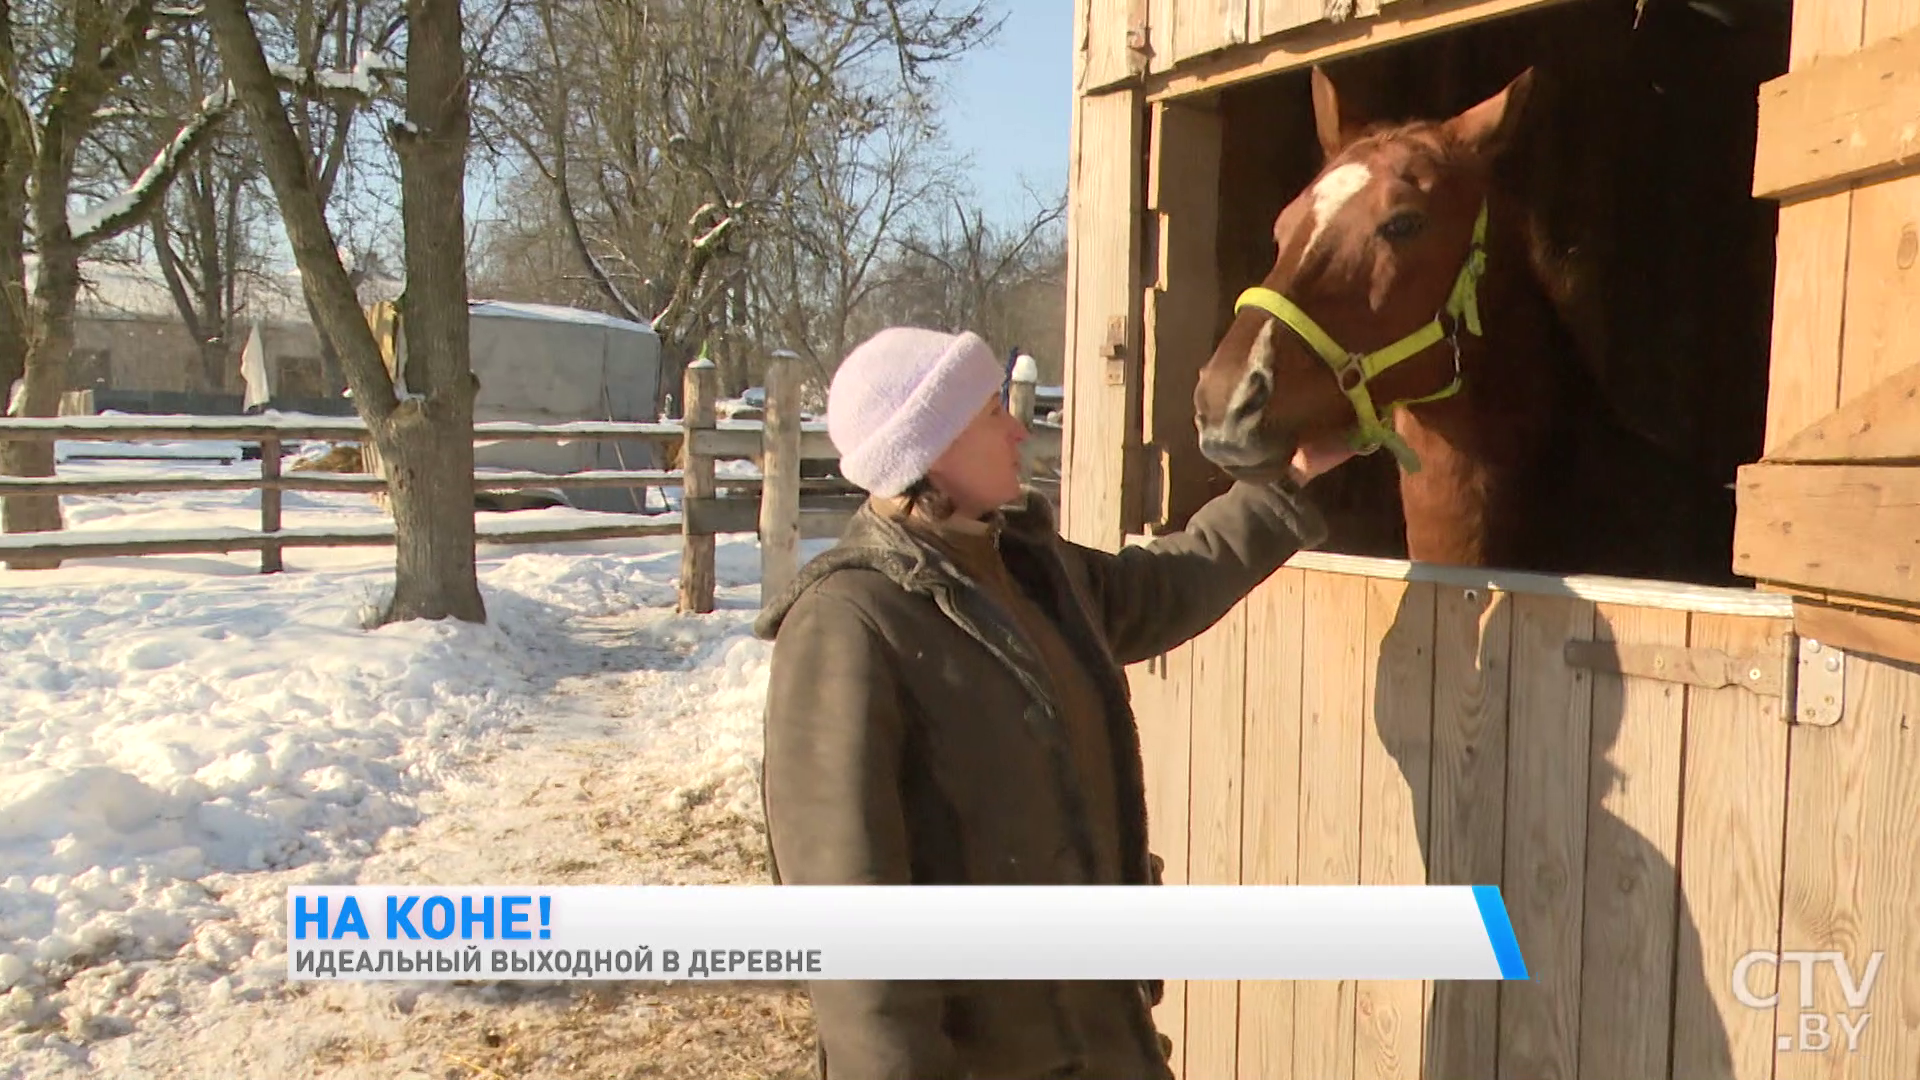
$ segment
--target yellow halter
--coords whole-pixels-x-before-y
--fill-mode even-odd
[[[1245,290],[1236,301],[1235,313],[1252,306],[1269,314],[1292,331],[1329,365],[1358,417],[1358,427],[1350,437],[1351,446],[1366,455],[1386,446],[1408,473],[1420,471],[1419,458],[1388,422],[1394,408],[1444,399],[1457,393],[1462,386],[1457,328],[1462,322],[1474,337],[1483,334],[1478,307],[1477,287],[1486,265],[1487,206],[1483,203],[1475,225],[1471,249],[1442,312],[1416,331],[1383,348],[1369,353],[1355,353],[1343,348],[1292,301],[1276,291],[1259,286]],[[1448,386],[1432,394],[1388,403],[1384,419],[1376,408],[1367,383],[1390,368],[1445,340],[1454,345],[1455,376]]]

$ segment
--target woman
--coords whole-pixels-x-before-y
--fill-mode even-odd
[[[776,881],[797,884],[1157,884],[1157,859],[1148,853],[1142,765],[1123,666],[1166,652],[1207,629],[1297,550],[1321,542],[1326,528],[1296,486],[1346,457],[1294,462],[1299,478],[1239,484],[1198,511],[1185,532],[1113,555],[1061,539],[1044,498],[1021,495],[1020,448],[1027,431],[1000,403],[1003,368],[979,336],[894,327],[863,343],[844,360],[829,391],[828,427],[846,477],[872,495],[834,548],[807,564],[784,595],[769,599],[756,632],[774,640],[762,784]],[[1157,982],[814,982],[820,1075],[832,1080],[1083,1077],[1123,1080],[1169,1077],[1164,1046],[1151,1021]]]

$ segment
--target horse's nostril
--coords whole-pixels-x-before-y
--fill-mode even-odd
[[[1248,376],[1241,402],[1234,410],[1235,418],[1245,420],[1255,416],[1265,409],[1272,397],[1272,384],[1270,378],[1263,372],[1255,371]]]

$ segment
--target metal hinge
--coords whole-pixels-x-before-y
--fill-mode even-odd
[[[1768,650],[1737,657],[1712,648],[1635,644],[1595,641],[1568,641],[1563,648],[1567,665],[1612,674],[1675,682],[1711,689],[1737,685],[1764,696],[1784,698],[1789,688],[1785,649]]]
[[[1831,726],[1838,723],[1843,716],[1846,663],[1846,653],[1838,647],[1810,638],[1803,638],[1799,643],[1793,704],[1793,722],[1818,726]]]
[[[1712,648],[1585,641],[1568,641],[1563,648],[1567,665],[1605,673],[1673,682],[1710,689],[1738,686],[1781,702],[1784,721],[1828,727],[1840,721],[1844,705],[1845,653],[1832,645],[1786,635],[1775,647],[1737,657]]]

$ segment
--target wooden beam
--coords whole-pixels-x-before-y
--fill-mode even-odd
[[[1920,364],[1915,364],[1857,396],[1765,455],[1768,462],[1920,462]]]
[[[1140,404],[1140,246],[1144,195],[1142,148],[1145,110],[1135,90],[1077,98],[1068,233],[1068,274],[1071,311],[1068,328],[1068,436],[1063,463],[1063,534],[1077,542],[1106,550],[1117,549],[1131,522],[1139,520]]]
[[[1738,506],[1733,565],[1736,572],[1750,577],[1902,601],[1920,601],[1920,469],[1888,466],[1782,465],[1760,464],[1741,468],[1737,485]]]
[[[1199,452],[1194,422],[1193,394],[1199,371],[1213,350],[1213,327],[1220,300],[1217,242],[1223,122],[1219,113],[1199,103],[1168,102],[1153,106],[1152,162],[1149,177],[1150,227],[1158,227],[1158,262],[1144,295],[1146,353],[1143,382],[1143,438],[1149,453],[1158,455],[1158,491],[1145,506],[1146,524],[1157,530],[1178,529],[1211,495],[1205,480],[1214,469]]]
[[[1565,3],[1570,0],[1435,0],[1418,4],[1395,4],[1379,17],[1351,19],[1340,23],[1316,21],[1294,32],[1253,44],[1230,48],[1146,82],[1148,101],[1162,101],[1221,90],[1233,85],[1368,50],[1399,43],[1525,11]]]
[[[1796,600],[1794,608],[1795,632],[1800,636],[1836,646],[1850,652],[1866,653],[1912,664],[1920,664],[1920,620]]]
[[[1759,123],[1753,186],[1755,197],[1786,200],[1837,188],[1846,184],[1920,170],[1920,33],[1891,36],[1857,51],[1828,57],[1763,84],[1759,93]]]
[[[1076,40],[1075,91],[1082,94],[1106,90],[1139,79],[1148,68],[1149,8],[1147,0],[1072,0],[1075,4]]]

